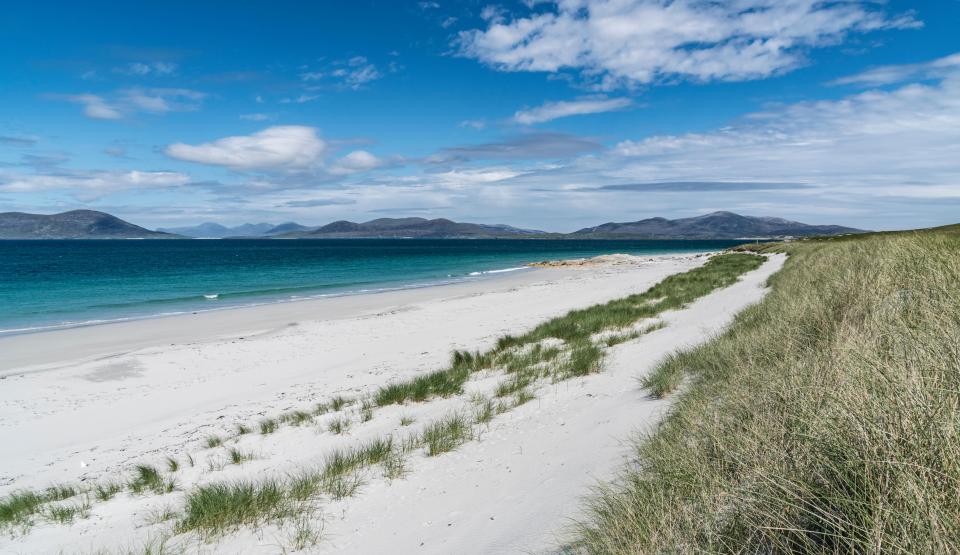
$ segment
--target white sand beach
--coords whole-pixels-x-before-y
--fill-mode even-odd
[[[123,493],[106,502],[92,502],[88,516],[67,525],[40,522],[25,532],[0,535],[0,553],[87,553],[132,550],[170,534],[172,523],[160,517],[166,508],[178,508],[190,487],[219,480],[288,475],[321,464],[329,452],[373,438],[415,432],[433,419],[470,406],[469,395],[379,408],[364,422],[357,404],[343,411],[353,422],[344,434],[327,432],[332,413],[304,426],[285,426],[268,436],[253,433],[233,438],[238,422],[255,427],[258,420],[338,396],[361,399],[383,385],[444,367],[453,349],[488,349],[501,335],[522,332],[549,318],[647,289],[662,278],[704,264],[706,255],[610,257],[597,263],[537,268],[471,282],[417,289],[268,305],[0,338],[0,495],[62,483],[86,484],[123,479],[138,462],[165,467],[168,456],[180,461],[175,492],[164,495],[134,496]],[[608,349],[601,373],[538,387],[533,400],[493,419],[475,439],[442,456],[413,456],[404,477],[392,479],[370,474],[355,496],[323,503],[313,525],[321,539],[303,553],[548,553],[562,542],[564,531],[596,481],[612,477],[630,451],[623,442],[634,430],[655,424],[668,402],[651,400],[636,381],[666,354],[705,340],[728,324],[737,312],[762,298],[764,280],[783,265],[780,254],[730,287],[709,294],[684,309],[660,315],[665,327]],[[270,524],[207,541],[188,535],[172,538],[173,552],[220,553],[275,553],[296,551],[291,528]],[[226,464],[226,448],[235,448],[254,457],[242,464]],[[222,447],[206,448],[205,439],[213,435],[229,438]],[[492,388],[493,378],[469,384],[472,389]]]

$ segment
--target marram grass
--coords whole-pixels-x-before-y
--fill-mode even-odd
[[[645,382],[658,397],[679,391],[671,413],[651,436],[637,439],[633,463],[589,501],[590,517],[581,523],[568,551],[589,554],[689,553],[960,553],[960,235],[932,231],[836,240],[804,241],[780,246],[791,255],[782,271],[770,278],[772,290],[763,301],[740,314],[726,333],[701,347],[667,358]]]

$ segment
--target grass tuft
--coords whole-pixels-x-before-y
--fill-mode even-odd
[[[241,481],[226,483],[216,483],[198,487],[187,495],[184,515],[176,524],[177,533],[195,531],[204,536],[218,536],[244,525],[258,525],[280,517],[284,506],[285,494],[282,486],[278,481],[266,479],[257,482]]]
[[[458,413],[454,413],[441,420],[433,422],[425,428],[422,434],[422,440],[426,447],[428,456],[435,456],[455,449],[473,437],[472,426],[464,416]]]
[[[347,431],[350,427],[351,422],[349,418],[343,417],[339,417],[330,421],[327,426],[328,431],[335,434],[341,434]]]
[[[271,419],[262,419],[259,423],[259,429],[261,435],[268,435],[274,433],[278,427],[278,423],[276,419]]]

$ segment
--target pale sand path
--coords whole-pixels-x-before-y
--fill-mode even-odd
[[[476,283],[192,316],[126,324],[68,331],[95,334],[110,328],[110,344],[132,343],[122,355],[33,372],[9,372],[0,385],[0,439],[6,447],[0,473],[6,481],[1,491],[114,475],[134,462],[157,462],[189,452],[198,460],[197,468],[181,470],[177,477],[185,487],[214,480],[282,474],[319,462],[331,449],[388,433],[403,433],[398,416],[416,416],[418,426],[466,404],[463,398],[378,410],[374,419],[341,436],[304,428],[285,429],[270,436],[244,436],[236,446],[258,455],[256,461],[211,472],[202,467],[212,453],[199,445],[206,434],[227,432],[236,421],[249,422],[340,393],[365,394],[386,381],[441,367],[452,348],[487,348],[501,334],[517,332],[566,311],[644,290],[664,276],[702,264],[703,257],[644,257],[640,262],[569,270],[543,270]],[[762,297],[761,283],[783,263],[776,257],[741,282],[666,317],[668,327],[609,350],[604,373],[538,389],[537,399],[497,418],[481,438],[439,458],[414,457],[408,478],[392,481],[371,479],[356,498],[324,505],[324,538],[310,553],[494,553],[539,552],[550,545],[595,479],[608,477],[622,462],[626,449],[621,443],[633,429],[655,422],[665,404],[647,399],[634,380],[665,353],[704,339],[724,326],[738,310]],[[66,546],[81,553],[106,546],[132,545],[162,533],[167,525],[145,525],[146,514],[182,504],[182,492],[161,497],[123,497],[94,507],[91,517],[69,526],[38,525],[28,537],[0,538],[0,553],[51,553]],[[243,532],[215,544],[186,543],[187,551],[273,553],[287,545],[289,532],[268,527],[259,533]],[[142,348],[139,327],[162,322],[165,342],[185,332],[202,340]],[[225,327],[234,338],[214,338]]]

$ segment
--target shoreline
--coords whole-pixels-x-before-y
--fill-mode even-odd
[[[538,263],[533,263],[520,267],[471,272],[465,275],[432,281],[415,281],[399,285],[362,289],[352,289],[346,288],[328,293],[307,294],[284,297],[271,297],[264,295],[262,300],[246,303],[226,304],[205,308],[187,309],[174,312],[165,312],[81,321],[69,321],[58,323],[20,328],[0,329],[0,340],[7,337],[13,337],[80,328],[173,317],[220,311],[253,308],[270,305],[311,301],[332,298],[346,297],[412,290],[475,282],[482,279],[490,279],[501,274],[519,271],[528,271],[536,269]],[[223,294],[201,294],[193,300],[198,300],[202,297],[208,301],[218,301]],[[257,292],[250,294],[230,294],[240,296],[257,296]],[[317,286],[316,291],[323,290]]]
[[[445,366],[453,349],[487,350],[503,335],[522,332],[565,313],[644,291],[667,276],[701,267],[709,257],[703,253],[638,257],[582,267],[539,269],[446,286],[284,304],[17,336],[33,341],[31,365],[4,374],[0,396],[0,441],[9,447],[0,476],[0,495],[62,483],[93,483],[126,478],[133,463],[165,465],[167,456],[192,463],[175,474],[183,489],[171,494],[177,498],[198,483],[289,474],[321,464],[331,452],[385,435],[410,433],[451,411],[472,410],[468,394],[421,403],[382,406],[368,423],[352,408],[353,425],[343,433],[330,434],[325,416],[312,427],[288,426],[269,435],[249,434],[228,443],[253,457],[248,463],[224,465],[220,449],[200,448],[210,436],[230,437],[238,423],[252,424],[336,396],[364,398],[386,384],[405,381]],[[323,507],[332,536],[309,552],[376,552],[399,540],[409,553],[424,534],[433,538],[424,552],[479,552],[484,549],[541,547],[593,480],[615,470],[622,454],[621,437],[636,425],[655,421],[667,405],[646,399],[635,384],[636,376],[672,350],[705,339],[762,293],[762,282],[779,266],[770,262],[734,286],[714,292],[682,310],[662,315],[667,327],[613,348],[602,373],[539,388],[536,399],[494,421],[481,438],[448,455],[413,460],[409,476],[393,481],[374,480],[355,498],[331,501]],[[68,545],[90,550],[141,543],[156,525],[131,527],[131,517],[163,510],[174,498],[125,495],[122,499],[94,505],[91,515],[67,525],[42,524],[22,538],[0,538],[0,551],[50,552]],[[242,531],[219,546],[232,553],[272,553],[255,532]],[[410,504],[396,524],[374,538],[361,531],[386,524],[382,517]],[[497,384],[493,375],[474,384],[486,390]],[[461,511],[464,499],[477,499],[477,510]],[[58,364],[37,364],[51,357],[64,359]],[[210,546],[195,546],[187,552],[209,552]],[[554,485],[544,490],[538,486],[544,478]],[[80,361],[82,348],[91,355]]]

